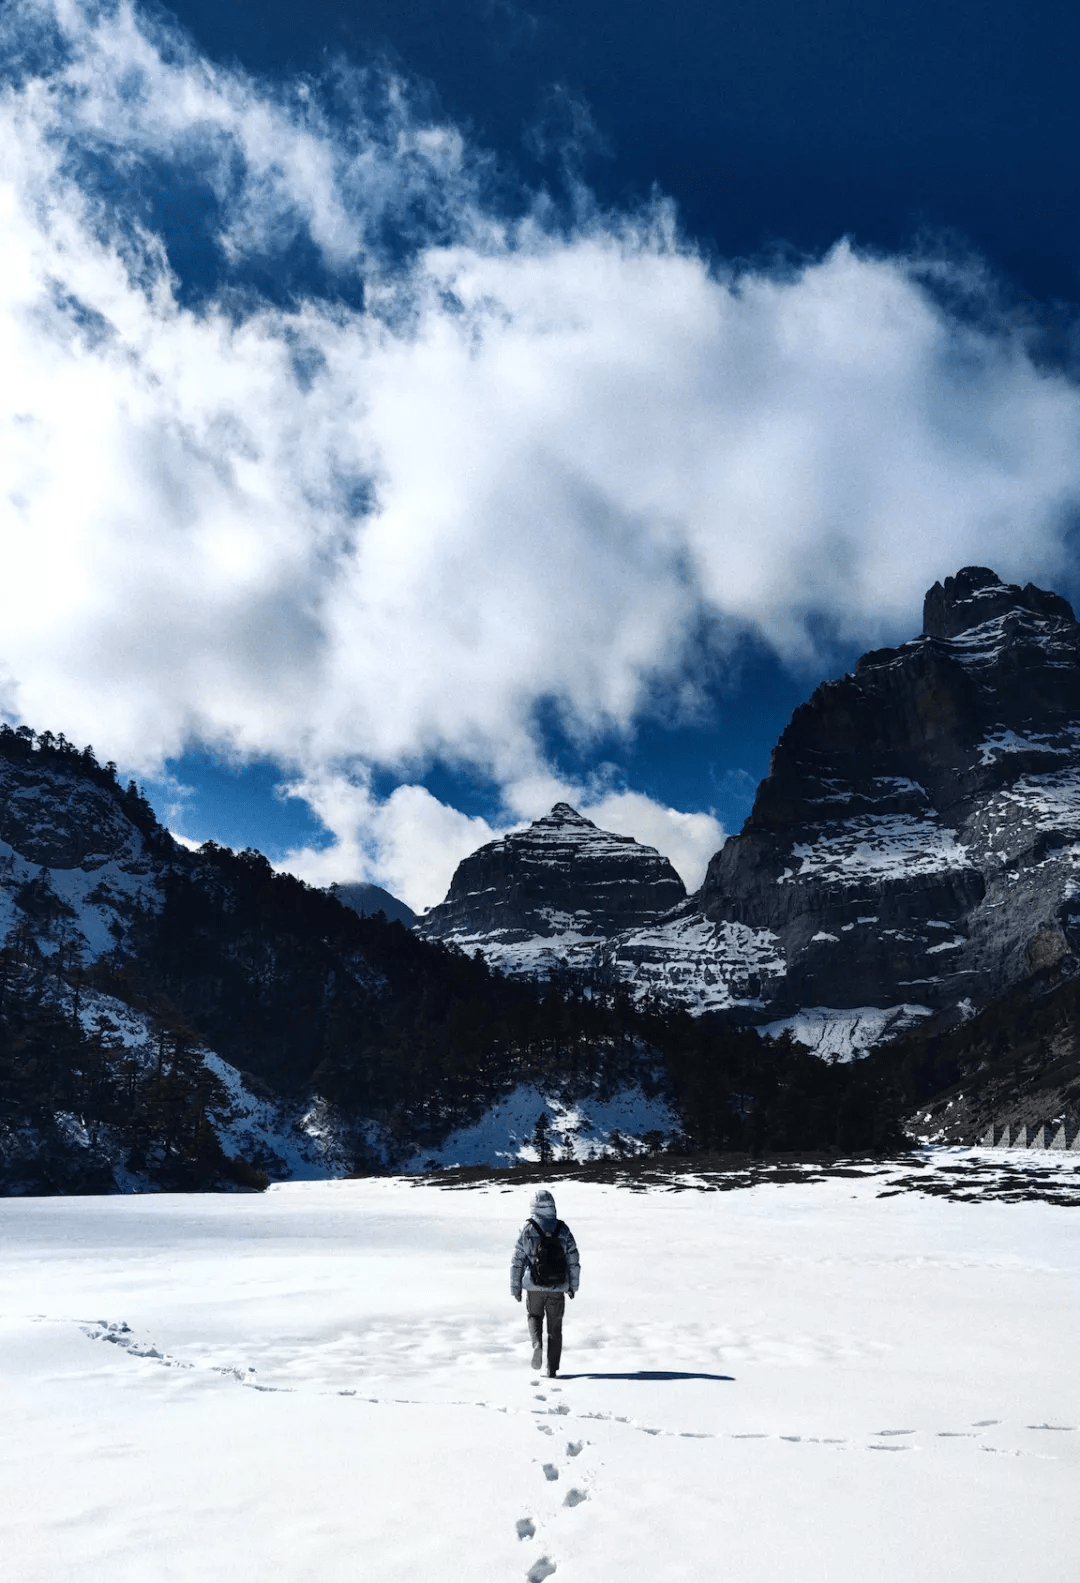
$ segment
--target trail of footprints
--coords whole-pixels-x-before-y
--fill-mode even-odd
[[[589,1442],[580,1440],[566,1440],[562,1461],[551,1460],[540,1463],[540,1471],[547,1484],[561,1484],[563,1472],[578,1473],[578,1467],[568,1468],[586,1451]],[[587,1480],[581,1476],[580,1483],[570,1484],[556,1508],[556,1517],[560,1508],[573,1509],[589,1499]],[[535,1560],[526,1573],[526,1583],[540,1583],[557,1571],[557,1563],[545,1553]],[[548,1404],[548,1395],[538,1391],[533,1400],[545,1406],[531,1409],[549,1416],[564,1417],[569,1415],[571,1409],[563,1402]],[[530,1515],[518,1519],[515,1525],[518,1539],[523,1541],[536,1539],[537,1525]],[[557,1439],[556,1430],[549,1424],[537,1423],[536,1427],[539,1433],[553,1440]],[[562,1386],[554,1385],[549,1388],[552,1396],[561,1394]],[[534,1388],[541,1384],[538,1379],[531,1382]]]
[[[600,1412],[577,1411],[576,1420],[614,1423],[647,1435],[692,1439],[763,1440],[775,1438],[786,1442],[854,1448],[858,1443],[850,1439],[748,1432],[730,1434],[673,1430],[650,1426],[623,1415]],[[133,1357],[178,1370],[192,1370],[201,1366],[165,1353],[151,1343],[140,1341],[125,1321],[99,1320],[77,1322],[86,1337],[118,1346]],[[268,1392],[291,1393],[293,1386],[260,1384],[255,1368],[209,1364],[208,1371],[230,1378],[252,1389]],[[919,1433],[914,1428],[887,1428],[872,1433],[867,1437],[866,1450],[913,1449],[910,1445],[884,1445],[885,1441],[904,1440]],[[932,1432],[935,1439],[982,1439],[986,1430],[1003,1425],[1001,1419],[979,1419],[964,1429]],[[549,1403],[547,1397],[538,1393],[535,1399],[545,1406],[529,1410],[534,1414],[542,1413],[548,1417],[566,1417],[572,1410],[565,1402]],[[1080,1431],[1080,1425],[1044,1422],[1022,1425],[1026,1431],[1072,1433]],[[333,1393],[375,1403],[386,1399],[405,1406],[411,1399],[371,1397],[352,1388]],[[504,1413],[514,1410],[486,1400],[456,1403]],[[581,1453],[587,1442],[568,1442],[565,1454],[572,1459]],[[536,1427],[543,1435],[554,1436],[556,1431],[548,1424],[538,1423]],[[556,1482],[559,1475],[555,1462],[544,1465],[556,1471],[547,1475],[550,1482]],[[565,1504],[578,1504],[586,1496],[578,1491],[579,1499]],[[561,1386],[552,1386],[552,1394],[561,1394]],[[984,1451],[1001,1450],[986,1444]],[[543,1382],[534,1379],[533,1388]]]
[[[614,1423],[651,1436],[742,1441],[778,1438],[784,1442],[852,1447],[858,1443],[850,1439],[795,1435],[773,1435],[765,1432],[719,1433],[684,1431],[649,1426],[624,1415],[601,1412],[577,1411],[576,1420]],[[79,1328],[89,1339],[116,1345],[133,1357],[153,1362],[165,1367],[183,1370],[197,1369],[201,1365],[174,1357],[147,1342],[140,1341],[125,1321],[78,1321]],[[212,1364],[202,1366],[251,1388],[267,1392],[292,1392],[293,1386],[259,1384],[255,1368]],[[947,1439],[961,1438],[981,1439],[987,1429],[1003,1426],[999,1418],[978,1419],[965,1429],[933,1431],[934,1438]],[[915,1436],[919,1431],[913,1428],[887,1428],[868,1434],[866,1449],[911,1449],[910,1445],[887,1447],[879,1442]],[[549,1403],[546,1396],[539,1392],[534,1399],[545,1405],[529,1412],[550,1417],[570,1416],[571,1409],[565,1402]],[[1043,1422],[1023,1425],[1024,1430],[1071,1433],[1080,1431],[1080,1425]],[[411,1399],[369,1396],[354,1389],[342,1389],[333,1393],[374,1403],[385,1400],[406,1406]],[[504,1413],[515,1410],[486,1400],[454,1403]],[[580,1455],[587,1442],[568,1442],[565,1452],[570,1459]],[[549,1424],[537,1423],[536,1427],[543,1435],[554,1436],[556,1432]],[[554,1483],[559,1475],[555,1463],[545,1464],[556,1471],[546,1476]],[[561,1385],[550,1388],[552,1395],[561,1393]],[[533,1388],[543,1382],[534,1379]]]
[[[178,1359],[162,1352],[152,1344],[140,1343],[126,1322],[98,1320],[80,1323],[80,1328],[89,1339],[116,1345],[134,1357],[154,1362],[164,1367],[191,1371],[197,1366],[191,1362]],[[263,1385],[258,1382],[254,1368],[243,1369],[235,1366],[209,1365],[210,1371],[233,1379],[250,1388],[265,1392],[288,1391],[288,1387]]]
[[[877,1452],[909,1452],[916,1449],[913,1442],[919,1431],[913,1428],[884,1428],[870,1434],[864,1442],[841,1438],[744,1432],[732,1434],[686,1431],[649,1426],[624,1415],[581,1411],[573,1415],[576,1421],[596,1421],[622,1425],[630,1430],[648,1435],[704,1440],[757,1441],[775,1439],[791,1444],[817,1445],[845,1451],[860,1448]],[[562,1434],[549,1422],[536,1422],[537,1432],[553,1441],[550,1458],[538,1463],[539,1474],[547,1485],[557,1485],[555,1508],[549,1522],[590,1499],[590,1480],[577,1459],[591,1447],[587,1439],[565,1440],[561,1453],[554,1448]],[[140,1342],[125,1321],[82,1321],[79,1327],[89,1339],[117,1346],[133,1357],[179,1370],[192,1370],[198,1365],[170,1356],[148,1342]],[[985,1443],[986,1431],[1003,1426],[1001,1419],[978,1419],[964,1429],[933,1431],[933,1438],[945,1440],[963,1439],[977,1441],[982,1452],[1019,1457],[1032,1453]],[[572,1411],[566,1403],[549,1399],[561,1394],[562,1386],[551,1385],[548,1394],[537,1390],[530,1413],[551,1420],[569,1417]],[[209,1364],[210,1371],[229,1378],[251,1389],[267,1392],[289,1392],[291,1387],[260,1384],[253,1369]],[[557,1563],[544,1553],[532,1563],[525,1575],[526,1583],[541,1583],[557,1571]],[[536,1518],[527,1514],[516,1521],[517,1538],[525,1543],[537,1539],[538,1529]],[[1023,1425],[1030,1432],[1077,1433],[1080,1425],[1043,1422]],[[483,1401],[457,1404],[507,1413],[507,1407]],[[357,1390],[341,1390],[335,1394],[356,1398]],[[578,1480],[567,1484],[560,1503],[565,1474]],[[361,1396],[361,1400],[377,1403],[384,1398]],[[407,1398],[385,1398],[405,1406]],[[546,1381],[532,1380],[534,1389]]]
[[[884,1428],[874,1432],[862,1443],[843,1437],[824,1437],[753,1432],[722,1434],[656,1428],[636,1422],[628,1417],[600,1412],[579,1412],[574,1415],[577,1420],[589,1420],[620,1424],[651,1436],[666,1436],[704,1440],[757,1441],[775,1439],[792,1444],[817,1445],[843,1451],[859,1449],[876,1452],[903,1452],[917,1449],[913,1443],[919,1432],[916,1428]],[[983,1442],[988,1430],[1002,1426],[1002,1420],[989,1418],[975,1421],[966,1429],[933,1431],[936,1439],[967,1439]],[[542,1554],[529,1568],[525,1575],[526,1583],[541,1583],[558,1569],[550,1554]],[[550,1460],[539,1463],[541,1475],[548,1484],[560,1483],[567,1463]],[[533,1400],[546,1405],[532,1408],[532,1412],[561,1417],[571,1412],[565,1403],[548,1404],[548,1398],[539,1392]],[[525,1515],[515,1522],[519,1541],[531,1541],[537,1538],[538,1528],[533,1516]],[[590,1489],[572,1485],[561,1502],[562,1508],[573,1508],[589,1499]],[[1025,1430],[1071,1433],[1080,1432],[1080,1425],[1053,1424],[1048,1422],[1024,1425]],[[591,1443],[583,1440],[571,1441],[565,1444],[565,1459],[576,1459]],[[979,1448],[986,1453],[1011,1456],[1031,1455],[1027,1452],[981,1443]],[[549,1423],[536,1423],[538,1433],[555,1440],[558,1433]],[[552,1386],[551,1395],[559,1393],[562,1387]],[[552,1517],[560,1515],[557,1507]],[[542,1382],[533,1380],[534,1387]]]

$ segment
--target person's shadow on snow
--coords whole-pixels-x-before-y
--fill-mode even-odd
[[[640,1370],[633,1372],[610,1372],[598,1373],[561,1374],[560,1378],[565,1381],[575,1380],[601,1380],[645,1382],[703,1381],[734,1382],[736,1377],[715,1374],[672,1371],[652,1371]]]

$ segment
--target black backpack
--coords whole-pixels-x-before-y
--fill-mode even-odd
[[[562,1222],[556,1221],[554,1230],[548,1234],[534,1219],[530,1221],[540,1236],[540,1244],[530,1263],[530,1273],[534,1286],[542,1288],[558,1287],[566,1283],[568,1274],[566,1256],[559,1234],[562,1228]]]

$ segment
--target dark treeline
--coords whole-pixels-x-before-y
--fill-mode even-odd
[[[894,1148],[901,1142],[897,1096],[888,1081],[853,1066],[828,1066],[790,1041],[767,1042],[718,1018],[635,1008],[624,992],[542,987],[498,975],[480,958],[428,942],[380,916],[362,919],[331,896],[273,871],[262,855],[207,846],[199,866],[170,875],[163,912],[151,926],[143,952],[114,990],[170,999],[220,1055],[286,1093],[314,1088],[336,1105],[378,1117],[391,1135],[437,1138],[476,1115],[517,1082],[590,1087],[602,1093],[629,1079],[669,1092],[683,1115],[687,1142],[693,1148],[856,1151]]]
[[[202,1057],[195,1034],[176,1017],[163,1013],[152,1019],[154,1050],[149,1062],[128,1048],[116,1023],[107,1015],[83,1016],[81,975],[70,981],[57,973],[55,959],[32,951],[23,941],[0,952],[0,1192],[112,1192],[117,1163],[136,1177],[165,1189],[180,1190],[235,1185],[262,1188],[268,1179],[245,1161],[229,1158],[221,1148],[212,1118],[227,1109],[228,1095]]]
[[[99,764],[91,744],[79,749],[61,733],[43,732],[37,733],[27,726],[13,728],[5,722],[0,722],[0,758],[19,765],[45,767],[85,779],[110,793],[121,812],[140,830],[151,850],[158,852],[173,850],[173,840],[160,825],[149,802],[135,781],[130,779],[126,787],[119,782],[116,763]]]

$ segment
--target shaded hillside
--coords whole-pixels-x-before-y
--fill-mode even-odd
[[[388,920],[400,922],[410,927],[416,922],[416,914],[404,902],[381,887],[370,883],[357,882],[331,885],[328,890],[340,901],[362,916],[374,916],[381,912]]]
[[[1029,983],[1015,987],[979,1013],[951,1028],[914,1029],[890,1046],[874,1053],[864,1065],[895,1084],[912,1134],[967,1144],[979,1142],[992,1124],[1080,1123],[1080,981],[1050,970]]]
[[[6,1190],[98,1190],[113,1186],[224,1186],[287,1173],[298,1148],[309,1166],[370,1171],[437,1143],[522,1083],[549,1094],[602,1097],[631,1085],[671,1101],[682,1120],[677,1143],[690,1148],[875,1148],[898,1138],[890,1095],[850,1069],[829,1069],[801,1049],[681,1012],[650,1013],[618,986],[604,992],[505,978],[476,956],[416,936],[383,916],[364,918],[329,894],[273,870],[259,852],[235,853],[213,844],[189,853],[159,827],[137,787],[124,788],[84,750],[10,731],[0,734],[0,776],[6,837],[0,857],[0,1154]],[[307,1122],[317,1113],[334,1140],[317,1143]]]
[[[121,788],[110,767],[54,738],[0,731],[0,798],[5,836],[0,854],[0,1176],[10,1191],[100,1190],[112,1185],[178,1187],[256,1183],[260,1169],[287,1175],[289,1154],[312,1143],[296,1136],[297,1118],[326,1113],[335,1169],[378,1169],[438,1142],[520,1084],[585,1100],[631,1086],[668,1098],[683,1119],[679,1143],[694,1148],[868,1148],[896,1140],[892,1101],[857,1072],[827,1068],[799,1048],[681,1012],[649,1013],[618,986],[601,993],[564,981],[540,984],[503,977],[478,956],[423,939],[382,915],[362,917],[331,895],[273,870],[263,855],[207,845],[195,854],[183,849],[157,823],[137,787]],[[308,1151],[310,1168],[331,1154]]]

